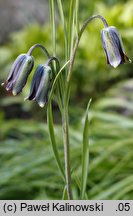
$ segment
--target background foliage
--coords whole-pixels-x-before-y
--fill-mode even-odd
[[[81,171],[81,148],[83,125],[83,121],[86,104],[91,96],[93,100],[89,115],[91,120],[90,126],[91,130],[90,135],[90,164],[86,198],[91,199],[132,199],[133,195],[133,177],[132,172],[133,162],[133,137],[132,133],[133,127],[133,93],[132,64],[122,65],[116,69],[110,68],[106,63],[105,58],[100,39],[100,31],[103,26],[99,21],[94,21],[87,29],[84,34],[76,57],[76,63],[74,69],[71,99],[70,114],[70,119],[71,127],[70,131],[71,139],[71,156],[73,172],[73,189],[74,199],[78,199]],[[36,104],[22,101],[28,95],[32,74],[29,80],[21,95],[13,97],[1,87],[0,88],[0,153],[0,171],[1,175],[0,182],[0,199],[57,199],[62,196],[63,185],[54,160],[49,141],[48,132],[46,122],[46,111],[39,108]],[[133,2],[111,1],[94,1],[88,4],[87,0],[80,2],[80,25],[89,15],[98,13],[103,15],[111,25],[118,27],[120,31],[128,56],[132,59],[133,48],[132,44],[133,36],[133,19],[132,15],[133,7]],[[16,56],[27,51],[30,46],[38,42],[44,44],[52,53],[51,30],[49,23],[42,27],[37,24],[27,27],[23,30],[12,34],[9,41],[0,48],[0,76],[1,82],[5,80],[12,64]],[[60,118],[56,104],[53,104],[55,111],[56,133],[61,158],[63,160],[61,131],[60,124]],[[58,24],[57,45],[57,52],[60,60],[63,62],[63,42],[62,37],[63,31],[57,18]],[[36,64],[41,63],[45,61],[44,57],[40,51],[36,52]],[[68,11],[68,1],[64,1],[64,6],[66,15]]]

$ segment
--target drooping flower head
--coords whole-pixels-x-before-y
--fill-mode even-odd
[[[36,70],[33,77],[31,85],[30,93],[29,96],[24,100],[35,100],[38,104],[40,107],[44,107],[48,100],[48,94],[51,84],[52,76],[52,72],[51,67],[46,64],[47,65],[39,65]]]
[[[19,94],[22,90],[27,81],[27,79],[29,75],[32,70],[34,64],[34,60],[32,56],[28,54],[23,54],[19,55],[12,66],[11,70],[10,71],[9,75],[6,81],[1,85],[4,85],[7,91],[10,91],[15,95]]]
[[[107,63],[114,67],[115,68],[120,64],[122,64],[126,62],[131,62],[131,61],[127,56],[124,51],[123,44],[120,36],[117,30],[114,26],[109,26],[111,27],[106,27],[101,30],[101,37],[102,43],[107,59]]]

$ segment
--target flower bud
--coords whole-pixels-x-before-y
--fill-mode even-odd
[[[48,93],[50,88],[52,77],[52,72],[51,68],[47,65],[39,65],[36,70],[33,77],[31,85],[30,93],[28,97],[24,100],[35,100],[38,104],[40,107],[44,107],[48,100]]]
[[[34,64],[34,60],[33,57],[27,54],[22,54],[18,56],[13,65],[10,71],[10,73],[5,83],[3,83],[7,91],[12,91],[13,95],[15,95],[19,94],[22,90],[27,81],[27,79],[29,75],[32,70]]]
[[[114,67],[115,68],[120,64],[122,64],[126,62],[131,62],[131,61],[126,55],[124,51],[124,50],[121,38],[116,28],[112,26],[108,27],[106,27],[101,30],[101,37],[103,48],[104,48],[107,59],[107,63]]]

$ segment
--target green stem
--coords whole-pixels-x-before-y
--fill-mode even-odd
[[[108,25],[108,24],[104,18],[100,15],[96,15],[92,16],[88,19],[86,20],[81,29],[76,40],[74,48],[70,58],[70,65],[67,78],[68,83],[71,77],[73,67],[74,63],[75,57],[79,43],[82,35],[87,26],[92,20],[96,18],[100,19],[103,23],[106,28]]]
[[[66,62],[57,74],[54,80],[49,96],[48,104],[47,113],[47,120],[49,131],[50,140],[52,145],[52,147],[56,161],[60,171],[63,178],[64,182],[66,182],[66,179],[64,170],[62,166],[62,163],[61,163],[57,147],[55,136],[54,129],[53,116],[51,102],[54,92],[54,90],[57,84],[57,82],[59,79],[61,74],[64,70],[64,69],[69,62],[70,61]]]
[[[65,89],[62,88],[63,91],[64,89],[64,93],[62,91],[63,99],[63,104],[64,104],[62,116],[63,131],[64,145],[64,150],[65,168],[65,172],[66,184],[68,199],[72,199],[71,184],[71,176],[70,163],[69,146],[69,130],[68,113],[68,107],[65,99],[66,91],[65,93],[66,87]],[[65,54],[66,62],[68,59],[68,40],[67,36],[66,25],[64,17],[64,14],[62,6],[62,2],[61,0],[57,0],[59,11],[61,19],[63,26],[64,32],[65,50]],[[65,88],[66,84],[64,81],[64,86]]]
[[[63,26],[64,34],[64,39],[65,53],[65,62],[68,61],[68,56],[67,52],[68,42],[67,33],[65,20],[64,15],[62,4],[62,1],[61,0],[57,0],[58,7],[61,20]]]
[[[52,35],[53,49],[53,55],[56,56],[56,31],[55,16],[55,9],[54,0],[49,0],[50,10],[51,23],[52,29]]]
[[[72,198],[71,178],[70,153],[69,147],[70,149],[69,136],[69,127],[68,110],[68,102],[67,98],[69,98],[69,93],[68,84],[66,81],[65,86],[64,102],[64,106],[62,120],[63,128],[64,146],[64,151],[65,167],[66,185],[67,195],[69,200],[73,199]],[[67,53],[67,57],[71,55],[71,52],[73,48],[74,30],[74,24],[75,6],[75,1],[73,0],[71,0],[70,5],[69,15],[68,30],[68,36]]]
[[[50,56],[46,48],[41,44],[37,44],[33,45],[28,51],[27,54],[31,55],[34,49],[39,48],[41,48],[44,53],[45,53],[48,58],[50,57]]]
[[[69,200],[72,200],[71,182],[71,177],[70,162],[70,158],[69,143],[69,128],[68,113],[68,109],[66,106],[64,109],[63,116],[63,120],[62,118],[63,123],[63,127],[64,141],[64,150],[65,166],[65,171],[66,181],[66,185],[68,197]]]
[[[73,47],[74,33],[74,24],[75,10],[75,4],[76,4],[75,0],[71,0],[70,3],[69,15],[68,30],[68,56],[70,57]]]

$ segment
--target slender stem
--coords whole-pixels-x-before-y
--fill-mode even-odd
[[[31,55],[34,49],[37,48],[41,48],[43,51],[47,56],[49,59],[50,56],[46,48],[41,44],[36,44],[32,46],[27,53],[27,54]]]
[[[63,117],[62,122],[63,120],[63,126],[64,142],[64,150],[65,166],[65,171],[66,181],[66,185],[68,197],[69,200],[72,200],[71,182],[71,177],[70,162],[70,158],[69,143],[69,129],[68,114],[68,110],[66,106],[64,109]]]
[[[64,15],[62,4],[62,1],[61,0],[57,0],[58,7],[60,15],[61,21],[63,26],[64,34],[64,39],[65,53],[65,62],[68,61],[68,55],[67,51],[68,43],[67,33],[65,20]]]
[[[57,70],[61,69],[60,68],[60,64],[58,58],[54,56],[51,56],[47,61],[45,64],[45,65],[49,65],[52,61],[55,61],[57,64]]]
[[[64,151],[65,167],[65,173],[66,185],[68,197],[69,200],[72,199],[71,184],[71,178],[70,161],[69,144],[69,129],[68,112],[68,107],[67,94],[66,97],[64,99],[65,105],[63,109],[62,116],[63,129],[64,147]],[[52,96],[53,90],[57,81],[59,77],[59,76],[64,68],[69,62],[69,60],[60,70],[57,74],[55,80],[54,80],[50,95],[49,99],[49,103],[51,103]],[[48,64],[53,60],[58,61],[58,59],[54,57],[52,57],[47,61],[47,65]]]
[[[108,27],[108,24],[106,20],[100,15],[95,15],[93,16],[92,16],[86,20],[81,29],[76,40],[74,48],[70,58],[70,65],[67,78],[67,81],[69,81],[71,77],[73,66],[74,62],[77,49],[82,35],[84,31],[87,26],[92,20],[96,18],[100,19],[103,23],[105,27]]]
[[[68,199],[72,199],[71,186],[71,176],[70,163],[69,146],[69,128],[68,115],[68,111],[67,94],[66,97],[64,99],[65,103],[62,115],[63,132],[64,144],[64,150],[65,166],[65,176],[66,184]],[[57,74],[52,86],[52,87],[49,98],[49,102],[51,101],[55,85],[56,85],[57,81],[58,80],[61,73],[66,65],[70,62],[68,61],[60,70]]]
[[[53,55],[56,56],[56,31],[55,16],[55,7],[54,0],[49,0],[50,10],[51,23],[52,29],[52,35],[53,49]]]
[[[108,27],[108,24],[104,17],[103,17],[100,15],[94,15],[92,16],[86,20],[81,29],[79,35],[80,38],[82,34],[87,26],[93,19],[97,18],[101,20],[103,22],[104,26],[104,27]]]
[[[63,128],[64,146],[64,150],[65,168],[66,186],[67,189],[68,199],[72,199],[71,186],[71,177],[70,166],[69,149],[69,136],[68,113],[67,106],[65,106],[64,92],[65,82],[63,82],[63,78],[61,73],[61,79],[59,79],[59,83],[61,92],[60,92],[62,97],[61,98],[64,106],[63,109],[62,118]],[[66,26],[64,16],[62,5],[62,1],[61,0],[57,0],[59,10],[64,30],[65,49],[65,53],[66,61],[68,60],[68,55],[67,51],[68,45],[66,29]],[[51,10],[53,11],[54,9],[54,4],[53,6],[51,2]],[[55,32],[55,22],[53,26],[52,24],[52,28]],[[53,16],[53,12],[50,14]],[[53,3],[53,0],[52,1]]]
[[[65,82],[65,90],[63,99],[64,101],[64,106],[62,118],[63,129],[64,145],[64,150],[65,168],[66,182],[66,186],[68,198],[70,201],[72,198],[71,181],[71,175],[70,156],[70,152],[69,147],[70,149],[69,136],[69,124],[68,113],[68,109],[67,92],[68,94],[67,87],[68,82]],[[70,3],[69,15],[68,28],[67,27],[68,32],[67,41],[68,39],[67,48],[67,53],[66,57],[68,58],[70,56],[73,49],[74,33],[74,26],[75,8],[75,0],[71,0]]]
[[[75,6],[76,2],[75,0],[71,0],[70,3],[69,15],[68,28],[68,55],[70,58],[73,48],[74,34],[74,24],[75,10]]]
[[[63,177],[63,181],[64,179],[66,184],[66,179],[64,170],[62,166],[62,163],[61,163],[57,147],[56,142],[55,134],[54,130],[53,119],[53,114],[52,110],[51,101],[53,96],[54,90],[56,86],[57,82],[60,77],[61,73],[65,70],[64,69],[69,62],[69,61],[65,63],[57,74],[54,80],[49,96],[48,104],[47,113],[47,120],[49,131],[50,138],[52,146],[52,147],[56,161],[61,173]]]
[[[67,118],[66,114],[65,109],[64,107],[63,112],[61,112],[63,121],[63,127],[64,141],[64,145],[65,169],[65,173],[66,183],[67,187],[68,199],[71,199],[71,190],[69,185],[71,185],[70,182],[70,173],[69,156],[69,148],[68,139],[69,141],[68,130]],[[55,30],[55,22],[54,5],[54,1],[52,0],[50,2],[51,15],[52,27],[52,35],[54,56],[56,53],[56,40],[55,35],[56,37]],[[62,110],[63,106],[63,97],[61,97],[65,94],[63,92],[64,90],[63,79],[62,75],[60,80],[59,78],[59,85],[58,92],[59,98],[58,96],[59,102],[58,100],[59,104],[62,102],[62,108],[59,110]],[[58,2],[59,9],[63,25],[65,38],[65,50],[67,47],[67,42],[65,22],[64,17],[61,0],[56,1]],[[50,64],[52,60],[55,60],[57,64],[57,68],[56,69],[60,67],[59,62],[56,58],[53,57],[49,59],[47,63]],[[67,50],[66,52],[66,58],[67,56]]]

